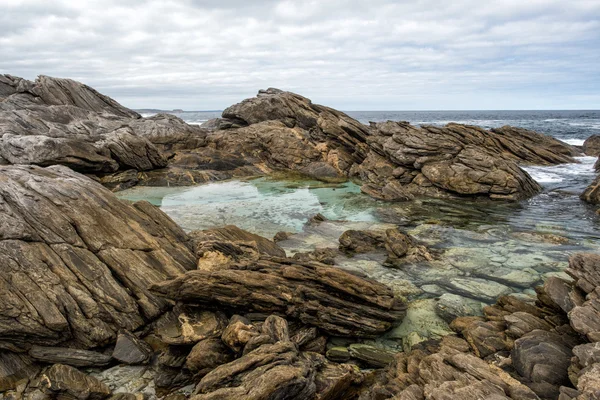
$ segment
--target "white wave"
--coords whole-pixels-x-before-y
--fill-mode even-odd
[[[596,157],[585,157],[574,157],[579,163],[573,163],[550,166],[534,166],[524,167],[523,169],[529,173],[533,179],[540,183],[556,183],[575,178],[575,177],[588,175],[591,177],[595,176],[594,165],[597,159]]]
[[[144,118],[146,118],[156,115],[156,113],[141,113],[140,115]]]
[[[557,137],[556,139],[560,140],[568,144],[575,146],[582,146],[585,140],[583,139],[565,138]]]
[[[206,120],[196,120],[186,121],[187,124],[194,125],[201,125],[208,120],[204,119]]]

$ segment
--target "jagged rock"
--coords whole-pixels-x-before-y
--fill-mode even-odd
[[[255,262],[233,265],[228,269],[213,271],[191,271],[181,278],[155,285],[151,288],[154,292],[173,299],[215,307],[224,307],[229,309],[283,314],[319,328],[330,334],[342,336],[372,336],[383,332],[391,327],[392,322],[398,320],[402,315],[403,306],[400,300],[395,298],[391,289],[375,281],[361,277],[340,269],[317,263],[300,264],[291,259],[275,258],[261,259]]]
[[[600,135],[591,135],[591,136],[587,138],[584,142],[583,147],[583,151],[587,156],[591,156],[596,157],[600,156]]]
[[[112,356],[92,351],[59,347],[47,347],[33,345],[29,351],[29,356],[36,361],[51,364],[64,364],[76,367],[107,366],[111,361],[111,357]]]
[[[381,368],[386,366],[393,361],[395,352],[385,349],[366,344],[355,343],[349,346],[348,350],[352,358],[356,359],[370,367]]]
[[[240,352],[241,350],[251,339],[260,335],[259,331],[255,326],[251,324],[249,320],[239,315],[234,315],[230,320],[221,337],[222,341],[232,350],[235,352]]]
[[[23,354],[15,353],[8,351],[0,351],[0,392],[4,392],[15,388],[18,383],[33,377],[37,374],[40,368],[27,356]]]
[[[139,115],[87,86],[71,80],[41,76],[33,83],[18,78],[4,79],[4,85],[14,89],[0,104],[0,155],[11,164],[33,164],[44,166],[59,164],[68,166],[80,172],[113,172],[121,168],[135,168],[141,171],[165,167],[168,162],[156,146],[144,136],[147,132],[150,138],[158,132],[176,129],[171,125],[160,125],[151,120],[143,121]],[[181,121],[181,126],[188,126]]]
[[[453,330],[460,333],[470,345],[476,356],[483,358],[500,351],[506,350],[510,348],[510,342],[507,338],[504,332],[504,324],[491,321],[485,321],[481,318],[477,317],[459,317],[452,322],[450,326]]]
[[[561,384],[568,384],[567,368],[570,364],[572,353],[571,349],[567,346],[559,335],[547,331],[539,330],[534,330],[515,341],[511,354],[513,365],[517,372],[534,384],[546,384],[555,385],[556,395]],[[533,385],[534,391],[537,391]]]
[[[261,254],[278,257],[286,257],[285,251],[274,242],[263,237],[246,231],[231,225],[219,228],[190,232],[189,236],[191,237],[195,252],[198,257],[198,269],[206,270],[219,269],[225,268],[229,265],[245,260],[257,260]]]
[[[205,375],[220,365],[228,363],[233,360],[233,355],[223,342],[218,338],[210,338],[198,342],[192,349],[186,359],[185,366],[192,372],[201,377]]]
[[[535,400],[540,399],[531,390],[499,368],[465,352],[465,346],[453,341],[443,341],[432,344],[431,343],[407,353],[398,353],[394,363],[388,369],[385,375],[381,377],[361,396],[361,400],[373,400],[382,398],[409,399],[464,399],[468,400],[489,399],[508,399],[521,400],[530,399]]]
[[[586,293],[592,293],[600,284],[600,255],[591,253],[578,253],[569,258],[569,268],[565,271],[576,280],[576,285]]]
[[[62,398],[71,398],[81,400],[99,400],[107,397],[112,393],[107,386],[96,379],[72,367],[60,364],[56,364],[44,373],[40,382],[40,386],[46,393]]]
[[[596,363],[600,363],[600,342],[596,342],[594,343],[588,343],[575,346],[572,350],[573,353],[578,359],[579,364],[584,368]]]
[[[227,317],[220,311],[215,312],[207,311],[197,307],[179,304],[171,311],[163,315],[156,323],[155,331],[164,343],[171,345],[191,345],[208,338],[220,337],[227,325]]]
[[[294,344],[290,342],[277,342],[279,343],[262,345],[257,349],[227,364],[222,365],[207,374],[198,384],[195,391],[196,395],[191,397],[191,400],[201,400],[235,398],[254,399],[308,399],[313,397],[316,391],[315,378],[315,366],[313,360],[300,354]]]
[[[350,253],[365,253],[384,249],[385,244],[385,232],[365,230],[364,231],[354,230],[346,230],[339,238],[340,250]]]
[[[595,179],[585,190],[580,196],[582,200],[592,204],[600,204],[600,175],[595,178]],[[600,163],[595,164],[600,166]],[[598,170],[598,168],[595,169]]]
[[[368,230],[349,230],[344,232],[338,239],[340,244],[339,249],[349,254],[371,252],[385,250],[388,255],[387,265],[393,266],[407,262],[413,262],[434,259],[426,247],[420,244],[411,236],[402,232],[396,228],[392,228],[384,231]]]
[[[585,300],[581,292],[578,290],[571,284],[557,277],[549,277],[544,283],[544,292],[552,301],[559,308],[566,313],[572,310],[575,306],[579,306],[583,304]]]
[[[121,362],[127,364],[143,364],[148,362],[152,355],[152,350],[149,345],[131,333],[126,331],[122,331],[118,335],[114,350],[113,349],[112,357]]]
[[[112,342],[120,329],[135,330],[170,307],[170,302],[149,292],[148,287],[153,283],[178,276],[197,265],[186,234],[160,210],[144,201],[133,205],[122,202],[99,184],[62,166],[44,168],[25,166],[2,166],[0,170],[0,318],[0,348],[28,349],[31,343],[55,346],[69,341],[84,349]]]
[[[535,330],[541,330],[550,331],[553,327],[551,324],[540,318],[525,312],[516,312],[504,317],[504,319],[507,323],[506,334],[513,338],[519,338]]]

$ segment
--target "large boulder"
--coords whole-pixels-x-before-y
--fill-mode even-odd
[[[200,270],[190,271],[181,277],[151,286],[154,292],[171,299],[216,308],[244,312],[281,313],[310,325],[316,326],[333,335],[369,337],[376,336],[386,331],[403,316],[404,305],[387,286],[340,269],[315,262],[301,262],[286,258],[262,257],[254,261],[234,263],[220,270]]]
[[[0,348],[20,350],[29,348],[32,344],[53,346],[68,342],[87,349],[113,341],[121,329],[133,331],[158,316],[170,306],[169,302],[148,291],[151,284],[179,276],[197,265],[188,237],[169,217],[147,202],[129,204],[121,201],[99,184],[65,167],[0,166],[0,306]]]

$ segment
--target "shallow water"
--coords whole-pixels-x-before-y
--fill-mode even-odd
[[[534,288],[550,275],[570,279],[564,272],[571,254],[582,251],[600,252],[600,218],[596,213],[596,208],[581,201],[579,196],[595,177],[593,157],[579,157],[578,163],[547,167],[525,167],[529,174],[543,186],[543,192],[531,199],[516,203],[466,199],[458,201],[423,199],[401,203],[380,202],[360,193],[359,187],[353,183],[331,184],[307,180],[277,180],[269,177],[256,179],[221,182],[192,187],[159,188],[137,187],[118,193],[120,197],[130,200],[147,200],[159,206],[186,230],[204,229],[232,224],[269,238],[279,231],[295,232],[290,239],[279,243],[289,255],[321,248],[338,247],[338,237],[347,229],[385,229],[398,226],[428,246],[436,256],[433,261],[402,265],[399,269],[384,266],[386,255],[382,253],[357,255],[351,258],[340,255],[335,260],[339,267],[365,274],[392,287],[397,294],[410,300],[410,312],[401,324],[376,343],[394,347],[404,342],[437,337],[447,331],[447,324],[435,315],[436,299],[445,294],[458,295],[478,307],[493,303],[500,295],[513,294],[527,300],[535,299]],[[462,121],[456,113],[433,112],[406,113],[404,118],[397,113],[369,112],[352,115],[363,122],[368,120],[405,119],[415,123],[443,124],[451,120],[490,127],[508,124],[539,130],[580,145],[595,130],[600,121],[600,112],[508,112],[511,119],[493,112],[468,112]],[[317,212],[331,220],[309,227],[305,222]]]

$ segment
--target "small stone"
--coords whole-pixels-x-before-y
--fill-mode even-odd
[[[148,344],[141,340],[131,333],[126,331],[123,331],[119,333],[115,347],[112,354],[112,357],[125,364],[144,364],[148,362],[152,355],[152,349]]]
[[[342,363],[346,362],[351,358],[349,350],[345,347],[334,347],[329,349],[326,353],[326,357],[330,360],[336,362]]]
[[[352,358],[354,358],[364,363],[369,366],[377,368],[383,368],[392,362],[396,353],[392,351],[365,344],[360,344],[356,343],[349,346],[348,350]]]

